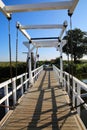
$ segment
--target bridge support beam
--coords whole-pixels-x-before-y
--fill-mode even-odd
[[[32,83],[33,85],[33,81],[31,67],[32,69],[31,64],[31,52],[30,48],[30,44],[29,42],[28,49],[29,57],[27,58],[29,58],[28,62],[29,70],[29,77],[30,81],[29,79],[31,85]]]
[[[36,54],[35,58],[34,69],[36,69],[36,64],[37,60],[38,48],[36,48]]]
[[[63,85],[62,81],[63,77],[63,62],[62,49],[62,43],[60,43],[60,85],[62,86]]]
[[[60,85],[63,86],[63,54],[62,56],[63,50],[62,52],[63,47],[67,42],[67,40],[62,40],[62,41],[59,39],[60,44],[58,46],[58,48],[57,48],[60,53]]]
[[[32,62],[31,59],[31,53],[35,48],[34,44],[32,48],[30,48],[30,46],[31,42],[23,42],[23,43],[28,49],[28,62],[29,74],[29,78],[30,84],[33,84],[32,71],[32,70],[31,67],[32,69],[31,62]]]

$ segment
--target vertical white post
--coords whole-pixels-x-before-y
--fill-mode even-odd
[[[27,90],[27,81],[25,85],[25,90]],[[25,74],[25,82],[27,79],[27,74]]]
[[[66,83],[65,74],[64,72],[64,77],[62,78],[64,78],[63,82],[64,90],[66,90]]]
[[[8,96],[8,86],[7,84],[4,88],[4,93],[6,97],[7,95],[7,99],[5,101],[5,106],[10,106],[9,105],[9,101]],[[5,108],[5,112],[6,114],[9,110],[9,108],[7,107]]]
[[[60,44],[60,85],[62,85],[63,73],[63,65],[62,52],[62,41]]]
[[[24,91],[23,88],[23,77],[21,77],[21,86],[22,84],[21,91],[22,96]]]
[[[36,53],[35,58],[34,69],[36,69],[36,65],[37,59],[38,48],[36,48]],[[36,72],[36,70],[34,73],[35,76]],[[36,81],[36,76],[35,79]]]
[[[33,82],[32,74],[31,67],[31,55],[30,46],[30,42],[28,46],[29,59],[28,62],[29,60],[29,74],[30,84],[34,83]]]
[[[34,69],[36,69],[36,64],[37,58],[38,48],[36,48],[36,53],[35,60]]]
[[[68,73],[67,78],[68,85],[67,83],[68,87],[68,94],[70,97],[70,83],[69,79],[70,81],[69,75]]]
[[[16,86],[16,82],[14,81],[12,82],[13,88],[13,105],[15,106],[17,99],[17,94],[16,89],[17,91]]]
[[[75,107],[75,93],[74,95],[75,89],[75,84],[76,84],[74,80],[73,81],[73,91],[72,89],[73,93],[73,96],[72,94],[73,98],[73,102],[72,100],[73,104],[73,107]]]
[[[79,84],[77,84],[77,92],[78,96],[81,96],[81,88]],[[77,107],[77,111],[80,117],[80,107],[81,106]],[[80,105],[80,101],[77,97],[77,106]]]

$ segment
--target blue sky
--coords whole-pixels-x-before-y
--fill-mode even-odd
[[[16,13],[12,14],[11,27],[11,35],[12,53],[12,60],[15,61],[15,54],[16,34],[16,30],[15,26],[17,21],[19,21],[22,25],[43,24],[62,24],[66,19],[68,22],[68,29],[70,28],[69,25],[69,18],[67,14],[67,10],[59,10],[57,11],[46,11],[34,12]],[[8,21],[4,15],[0,12],[0,46],[0,61],[7,61],[9,60],[8,45]],[[79,28],[83,31],[87,31],[87,17],[86,19],[87,11],[87,0],[79,0],[79,2],[76,8],[72,17],[73,29],[75,28]],[[31,37],[42,37],[59,36],[60,32],[60,30],[56,30],[58,29],[54,30],[28,30],[28,34],[29,33]],[[40,60],[45,60],[52,59],[58,57],[59,57],[59,52],[54,48],[42,48],[40,49],[39,50]],[[21,61],[25,61],[26,59],[26,55],[21,52],[27,52],[27,48],[23,45],[23,41],[27,41],[26,37],[24,37],[19,31],[19,37],[18,54],[18,60]],[[46,2],[51,1],[49,2],[59,1],[57,0],[25,0],[13,0],[15,1],[9,0],[3,0],[3,2],[7,5],[25,4],[32,3],[42,2]],[[64,56],[64,60],[66,58],[65,54]],[[59,0],[61,1],[63,0]]]

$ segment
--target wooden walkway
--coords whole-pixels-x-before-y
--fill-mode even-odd
[[[43,71],[41,75],[38,80],[33,87],[29,89],[29,91],[25,94],[21,100],[20,104],[19,104],[10,116],[1,129],[2,130],[83,130],[82,124],[81,123],[76,112],[76,111],[71,112],[69,104],[69,102],[67,94],[60,88],[59,87],[54,75],[53,71],[47,70],[49,71]]]

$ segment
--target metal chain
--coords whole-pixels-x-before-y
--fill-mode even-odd
[[[16,37],[16,80],[17,78],[17,71],[18,59],[18,28],[17,26]]]
[[[71,51],[71,58],[72,68],[70,68],[71,73],[72,77],[72,82],[70,80],[70,79],[69,77],[69,81],[70,83],[71,82],[70,86],[71,86],[71,83],[72,85],[72,87],[70,87],[70,96],[71,104],[71,109],[73,109],[73,50],[72,37],[72,14],[71,12],[70,14],[68,9],[68,14],[70,18],[70,32],[71,30],[70,34],[71,44],[71,49],[70,47]]]
[[[10,19],[8,19],[8,33],[9,45],[9,55],[10,67],[10,76],[12,82],[12,64],[11,51],[11,41],[10,28]]]
[[[13,88],[12,82],[13,84],[12,77],[13,77],[12,74],[12,59],[11,46],[11,38],[10,25],[10,20],[12,19],[8,19],[8,38],[9,42],[8,40],[9,44],[8,42],[9,46],[9,56],[10,68],[10,75],[12,88],[12,97],[14,95]],[[13,103],[13,107],[14,109],[14,105]]]

